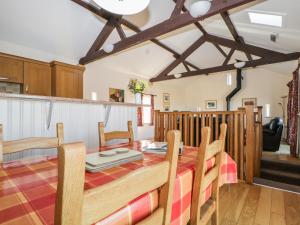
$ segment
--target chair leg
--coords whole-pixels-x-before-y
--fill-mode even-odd
[[[220,223],[219,218],[219,212],[218,203],[216,203],[216,209],[214,213],[212,215],[211,221],[211,225],[219,225],[219,221]]]

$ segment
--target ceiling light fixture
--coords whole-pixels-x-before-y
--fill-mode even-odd
[[[201,16],[206,14],[209,10],[211,6],[211,0],[199,0],[201,1],[197,1],[191,4],[189,8],[189,12],[192,17],[197,18]]]
[[[144,10],[149,5],[150,1],[151,0],[93,0],[96,4],[105,10],[114,14],[123,15],[131,15],[136,14]]]
[[[239,69],[243,68],[246,64],[246,62],[242,61],[238,61],[240,62],[236,62],[234,65],[235,68]]]
[[[178,73],[180,74],[176,74],[173,76],[177,79],[182,77],[182,74]]]
[[[103,51],[107,53],[111,53],[114,49],[114,45],[109,43],[110,44],[105,44],[103,47]]]

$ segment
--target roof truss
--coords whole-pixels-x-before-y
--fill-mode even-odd
[[[142,31],[134,24],[120,16],[111,14],[83,0],[70,0],[76,3],[97,15],[107,20],[106,24],[102,29],[91,47],[85,56],[79,60],[81,64],[86,64],[91,62],[108,56],[145,42],[150,41],[171,53],[175,60],[158,74],[153,78],[149,80],[153,82],[174,79],[176,76],[168,74],[181,63],[186,70],[181,77],[187,77],[225,71],[234,69],[234,65],[229,63],[235,51],[244,52],[248,60],[245,67],[254,67],[274,63],[294,60],[300,58],[300,53],[294,53],[286,54],[259,47],[252,45],[246,44],[243,38],[238,33],[230,18],[228,11],[242,6],[246,6],[250,3],[257,3],[262,0],[216,0],[212,1],[212,6],[208,13],[198,18],[191,17],[184,5],[185,0],[174,0],[175,6],[169,19],[147,29]],[[202,36],[181,54],[159,41],[157,37],[193,23],[201,31]],[[216,48],[225,58],[222,65],[210,68],[202,69],[187,60],[190,55],[202,45],[207,42],[213,44]],[[234,40],[229,39],[210,34],[203,28],[199,21],[217,14],[220,14],[223,20],[231,33]],[[110,53],[106,53],[102,48],[105,42],[115,28],[121,40],[114,44],[114,50]],[[137,34],[127,37],[122,27],[125,26]],[[228,54],[221,48],[221,46],[231,49]],[[253,60],[252,55],[260,57],[261,58]]]

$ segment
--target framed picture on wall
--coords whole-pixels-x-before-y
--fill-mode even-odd
[[[206,100],[206,109],[217,109],[217,100]]]
[[[170,94],[167,93],[163,93],[163,105],[166,106],[170,106]]]
[[[124,95],[125,91],[121,89],[109,88],[109,98],[111,102],[124,102]]]
[[[252,106],[257,107],[257,98],[242,98],[242,107],[245,107],[247,105],[254,105]]]

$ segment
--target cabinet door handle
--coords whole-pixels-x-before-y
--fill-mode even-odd
[[[9,78],[5,76],[0,76],[0,80],[8,80]]]
[[[28,84],[25,84],[25,92],[27,93],[29,88]]]

